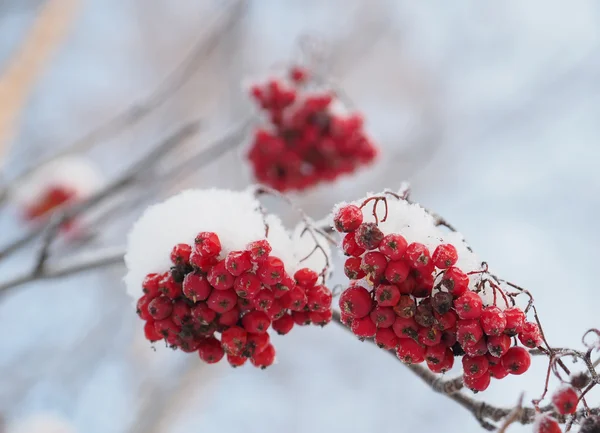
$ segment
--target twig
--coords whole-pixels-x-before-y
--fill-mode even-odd
[[[522,393],[519,398],[517,404],[513,410],[504,420],[498,430],[498,433],[505,433],[510,425],[518,421],[521,416],[521,413],[523,409],[523,404],[524,394]]]

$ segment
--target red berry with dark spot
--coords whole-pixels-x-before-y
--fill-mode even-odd
[[[191,265],[198,270],[204,273],[209,272],[212,267],[219,261],[217,256],[211,256],[205,257],[196,251],[193,251],[190,257],[190,265]]]
[[[181,331],[181,327],[177,326],[171,319],[167,318],[168,319],[159,320],[154,322],[155,329],[158,334],[162,335],[163,338],[170,342],[170,340],[177,335]]]
[[[524,348],[515,346],[510,348],[507,352],[501,359],[502,365],[512,374],[516,375],[520,375],[524,373],[529,369],[531,362],[531,358],[529,353]]]
[[[559,423],[555,419],[550,416],[546,414],[539,415],[534,424],[534,433],[562,433]]]
[[[463,377],[463,381],[465,386],[474,392],[480,392],[484,391],[489,387],[491,379],[489,374],[484,374],[481,376],[476,377],[469,375],[465,374]]]
[[[441,340],[441,336],[442,332],[437,329],[433,327],[428,328],[423,328],[419,329],[418,334],[418,341],[422,344],[426,346],[435,346],[439,344]]]
[[[308,300],[307,296],[304,290],[299,286],[295,286],[289,293],[286,297],[289,297],[289,302],[290,304],[289,309],[296,311],[302,311],[307,304]]]
[[[408,364],[419,364],[425,360],[425,349],[423,346],[411,339],[400,339],[397,346],[396,351],[397,356],[403,363]]]
[[[504,332],[510,336],[514,336],[520,333],[522,329],[523,325],[525,321],[525,314],[520,308],[516,307],[510,307],[512,308],[505,309],[504,312],[507,322],[506,327]]]
[[[182,295],[182,285],[176,282],[170,272],[168,272],[163,274],[163,276],[159,283],[159,291],[163,294],[171,299],[174,299]]]
[[[148,320],[152,317],[149,312],[148,310],[148,306],[153,299],[147,295],[144,295],[138,299],[136,306],[136,312],[142,320]]]
[[[391,328],[378,328],[375,337],[375,343],[381,348],[386,350],[390,350],[395,349],[398,343],[398,338],[394,332]]]
[[[272,328],[280,335],[284,335],[291,331],[294,325],[293,317],[289,314],[285,314],[278,319],[272,322]]]
[[[416,269],[422,269],[430,266],[431,259],[429,250],[425,245],[420,243],[415,242],[408,245],[404,253],[403,258],[408,262],[410,266]]]
[[[386,257],[381,253],[376,251],[367,252],[362,258],[361,268],[372,281],[379,281],[383,275],[385,270],[388,263]]]
[[[318,274],[314,271],[308,268],[302,268],[297,270],[294,275],[294,279],[299,286],[303,288],[307,288],[312,287],[317,283],[318,278]]]
[[[351,328],[352,332],[360,338],[360,339],[371,338],[375,336],[377,331],[377,327],[373,321],[369,316],[359,318],[355,318],[352,323]]]
[[[488,352],[487,343],[485,338],[481,338],[480,340],[473,344],[467,345],[463,347],[464,352],[469,356],[473,357],[486,355]]]
[[[251,273],[247,272],[235,278],[234,285],[234,289],[238,296],[242,298],[253,299],[260,291],[262,286],[260,281],[258,277]]]
[[[395,323],[396,315],[391,307],[384,307],[378,306],[372,310],[370,314],[370,318],[375,324],[379,328],[386,328],[390,327]]]
[[[365,249],[360,247],[356,242],[354,232],[346,234],[343,240],[342,245],[342,249],[345,255],[350,256],[358,257],[364,253]]]
[[[309,313],[305,311],[292,311],[292,317],[296,325],[303,326],[311,324],[311,319],[310,321]]]
[[[322,285],[318,285],[306,291],[308,301],[307,306],[311,311],[321,313],[326,311],[331,308],[332,298],[332,293],[326,286]]]
[[[456,249],[453,245],[449,244],[440,244],[435,250],[432,256],[432,260],[435,266],[440,269],[446,269],[450,267],[455,265],[458,259],[458,254]]]
[[[191,323],[193,319],[190,308],[184,300],[179,300],[174,303],[172,313],[172,319],[174,323],[180,326],[186,325]]]
[[[212,232],[201,232],[196,236],[195,241],[195,251],[199,253],[203,257],[210,257],[217,256],[221,251],[221,244],[219,238],[217,234]]]
[[[467,291],[457,299],[454,302],[455,311],[461,319],[474,319],[479,318],[482,312],[482,301],[480,297],[477,293],[471,291]]]
[[[418,324],[415,322],[414,318],[407,318],[397,317],[392,327],[396,335],[401,339],[405,339],[410,338],[414,339],[418,338],[418,334],[419,328]]]
[[[261,311],[267,312],[272,306],[275,298],[271,290],[264,287],[255,297],[253,301],[256,310]]]
[[[337,212],[334,217],[334,225],[337,231],[346,233],[356,231],[361,224],[363,220],[363,216],[362,211],[358,206],[352,205],[347,205],[340,208]]]
[[[254,355],[251,359],[252,364],[256,367],[260,367],[261,369],[265,369],[273,364],[275,360],[275,354],[276,354],[274,346],[273,347],[270,343],[264,350],[259,353]]]
[[[186,297],[194,302],[206,300],[210,294],[212,288],[206,278],[200,274],[194,273],[188,273],[185,277],[182,284],[183,293]]]
[[[342,312],[347,315],[353,318],[362,318],[368,315],[371,311],[372,301],[370,293],[363,287],[359,286],[351,286],[342,293],[339,300],[339,305]]]
[[[150,341],[151,342],[159,341],[159,340],[163,339],[163,337],[156,329],[154,321],[150,320],[149,320],[145,323],[144,328],[144,332],[146,339]]]
[[[487,343],[488,351],[493,357],[500,358],[506,354],[511,345],[511,339],[507,334],[503,334],[498,336],[491,336],[487,338]]]
[[[261,333],[248,333],[246,346],[243,353],[243,356],[250,357],[257,353],[259,353],[266,349],[270,342],[270,338],[268,333],[265,332]]]
[[[455,267],[449,267],[444,273],[441,280],[441,286],[445,288],[450,293],[455,297],[459,297],[467,291],[469,283],[469,278],[464,272],[459,269]]]
[[[434,317],[436,322],[436,326],[443,331],[451,329],[455,327],[458,319],[457,315],[454,311],[450,311],[442,315],[438,315],[440,314],[434,312]]]
[[[391,260],[396,261],[400,260],[403,256],[407,248],[408,244],[405,238],[398,234],[389,234],[384,236],[379,246],[379,250]]]
[[[214,310],[210,309],[206,303],[202,302],[195,305],[190,309],[191,314],[193,319],[201,325],[207,325],[215,320],[217,316],[217,314]]]
[[[198,349],[199,357],[205,362],[211,364],[219,362],[225,354],[220,342],[214,337],[210,337],[203,340],[199,342]]]
[[[224,313],[232,309],[236,306],[237,300],[237,295],[233,289],[229,289],[227,290],[213,290],[210,295],[206,302],[209,307],[213,310],[218,313]]]
[[[153,299],[148,305],[147,309],[150,316],[156,321],[165,319],[170,316],[173,310],[173,305],[172,300],[165,296],[160,296]]]
[[[232,309],[219,315],[217,322],[221,327],[229,327],[234,325],[238,322],[240,315],[240,309],[237,305]]]
[[[572,414],[576,411],[579,400],[579,396],[576,390],[569,386],[564,386],[555,392],[552,397],[552,402],[556,409],[558,413],[563,415]]]
[[[231,251],[225,259],[225,266],[228,272],[232,275],[236,277],[253,268],[250,258],[250,253],[246,251]]]
[[[399,290],[402,295],[411,295],[415,290],[417,287],[417,283],[415,278],[409,275],[409,277],[404,281],[398,284],[397,285],[397,286]]]
[[[183,243],[176,245],[172,250],[170,256],[171,262],[175,265],[184,265],[189,263],[190,257],[192,250],[191,246]]]
[[[490,363],[488,369],[490,376],[496,379],[502,379],[509,375],[509,373],[507,369],[503,366],[501,362],[494,364]],[[497,358],[494,358],[498,361],[501,361]],[[490,359],[490,357],[488,357],[488,362]]]
[[[312,312],[314,311],[309,312],[309,318],[311,322],[312,323],[319,326],[324,326],[330,322],[331,322],[332,318],[333,318],[333,314],[331,310],[327,310],[323,312]]]
[[[436,364],[427,360],[427,365],[430,370],[435,373],[445,373],[450,370],[451,370],[454,364],[454,355],[451,349],[447,348],[445,350],[445,354],[444,358],[441,362]]]
[[[397,287],[393,285],[381,284],[376,287],[375,292],[375,299],[379,306],[384,307],[393,307],[397,304],[401,297],[400,293]]]
[[[395,313],[399,316],[405,318],[409,318],[413,317],[416,311],[416,304],[414,298],[407,295],[401,295],[397,303],[393,308]],[[381,303],[378,304],[381,305]]]
[[[224,261],[220,261],[208,272],[207,279],[211,286],[216,290],[227,290],[232,288],[234,284],[235,277],[227,271]]]
[[[287,293],[294,288],[296,284],[294,280],[286,273],[283,278],[281,282],[274,285],[271,288],[276,299],[283,297]]]
[[[262,283],[268,285],[273,285],[277,283],[281,282],[285,274],[284,263],[278,258],[270,255],[267,259],[260,263],[257,272],[257,274]]]
[[[385,269],[384,275],[387,281],[393,284],[399,284],[405,281],[408,277],[410,273],[410,268],[408,264],[404,261],[390,261],[387,265]]]
[[[478,378],[487,373],[489,364],[488,359],[484,356],[479,356],[473,357],[467,356],[463,356],[462,362],[464,373],[474,379]]]
[[[446,356],[447,352],[447,347],[442,344],[437,344],[439,345],[427,346],[426,353],[425,357],[428,365],[431,364],[437,365],[443,362]]]
[[[243,328],[236,326],[232,326],[222,332],[221,337],[221,344],[223,348],[227,354],[236,355],[241,355],[242,351],[246,347],[247,337],[247,332]]]
[[[272,321],[275,320],[279,319],[285,312],[281,302],[280,299],[275,298],[273,301],[271,306],[266,312],[269,317]]]
[[[531,348],[535,348],[541,345],[542,341],[541,333],[537,324],[530,322],[524,323],[520,333],[518,335],[520,342],[525,346]]]
[[[248,358],[242,356],[238,356],[226,354],[228,355],[226,357],[228,362],[232,367],[236,368],[244,365],[248,359]]]
[[[367,274],[362,270],[361,266],[362,262],[361,258],[357,257],[350,257],[345,261],[344,270],[345,275],[350,279],[354,280],[362,278]]]
[[[269,327],[271,322],[267,314],[261,311],[251,311],[242,317],[242,324],[245,329],[249,332],[254,333],[262,333],[266,332]]]
[[[489,306],[484,308],[481,314],[480,321],[485,334],[489,336],[497,336],[503,333],[506,327],[506,317],[504,314],[504,312],[495,306]]]
[[[483,331],[478,320],[459,320],[457,323],[457,329],[456,334],[457,340],[463,347],[477,343],[484,335]]]
[[[162,274],[152,273],[147,275],[144,279],[142,283],[143,292],[153,298],[159,295],[159,283],[162,278]]]
[[[355,240],[358,246],[367,250],[373,250],[377,248],[381,242],[384,236],[380,229],[373,223],[362,223],[358,228],[355,233]]]
[[[249,243],[246,248],[250,255],[252,261],[259,263],[267,259],[272,250],[272,248],[267,240],[259,240]]]

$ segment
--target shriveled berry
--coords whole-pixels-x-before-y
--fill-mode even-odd
[[[484,356],[479,356],[473,357],[467,356],[463,356],[462,361],[463,369],[466,375],[470,376],[474,379],[478,378],[487,373],[489,364],[488,359]]]
[[[458,254],[456,249],[453,245],[449,244],[440,244],[434,251],[432,256],[432,260],[435,266],[440,269],[446,269],[450,267],[455,265],[458,259]]]
[[[416,269],[422,269],[429,266],[431,259],[429,249],[423,244],[414,242],[408,245],[404,253],[403,257],[408,263],[412,267]]]
[[[259,263],[267,259],[272,250],[272,248],[267,240],[260,240],[249,243],[245,249],[250,253],[251,261]]]
[[[453,298],[451,294],[444,292],[439,292],[433,295],[431,303],[433,310],[437,313],[441,315],[448,313],[451,309],[453,305]]]
[[[234,289],[237,295],[243,298],[252,299],[258,294],[262,287],[261,283],[259,279],[254,273],[247,272],[235,278],[234,283]]]
[[[159,341],[159,340],[163,339],[163,335],[160,334],[156,329],[154,321],[150,320],[149,320],[145,323],[144,328],[144,334],[147,340],[151,342]]]
[[[245,329],[249,332],[254,333],[262,333],[266,332],[269,327],[271,322],[267,314],[261,311],[250,311],[242,317],[242,324]]]
[[[531,359],[530,355],[527,350],[522,347],[515,346],[510,348],[507,352],[501,359],[502,365],[512,374],[516,375],[520,375],[526,372],[529,368],[531,363]]]
[[[574,387],[578,389],[582,389],[589,385],[591,381],[591,379],[588,373],[583,371],[581,372],[577,372],[573,374],[572,375],[570,379],[570,384]]]
[[[276,354],[275,349],[273,345],[269,344],[264,350],[255,355],[251,359],[252,364],[256,367],[260,367],[261,369],[265,369],[270,366],[274,363]]]
[[[503,311],[495,306],[489,306],[484,308],[481,314],[480,321],[485,334],[489,336],[497,336],[503,333],[506,327],[506,317]]]
[[[195,241],[195,251],[199,253],[203,257],[207,257],[218,256],[221,250],[221,245],[220,240],[217,234],[213,232],[201,232],[196,236]]]
[[[480,317],[482,310],[482,301],[480,296],[476,293],[471,291],[467,291],[462,295],[454,301],[455,310],[458,315],[460,319],[475,319]]]
[[[507,324],[504,332],[510,336],[514,336],[520,333],[522,329],[523,325],[525,321],[525,315],[523,311],[518,307],[510,307],[512,308],[505,309],[504,312],[506,318]]]
[[[455,297],[459,297],[467,291],[469,283],[469,277],[462,271],[458,268],[454,267],[449,267],[444,273],[441,280],[441,286],[443,287],[450,293]]]
[[[172,250],[170,256],[171,262],[175,265],[183,265],[188,264],[192,250],[191,246],[183,243],[175,245]]]
[[[213,290],[210,295],[206,302],[209,307],[213,310],[218,313],[224,313],[232,309],[236,306],[237,300],[237,295],[233,289],[229,289],[227,290]]]
[[[377,329],[377,327],[373,321],[369,316],[359,318],[355,318],[352,323],[351,328],[352,332],[360,338],[360,339],[371,338],[375,336]]]
[[[210,294],[212,288],[209,283],[207,279],[202,275],[197,273],[191,273],[187,274],[184,279],[182,285],[182,289],[183,293],[186,297],[194,302],[206,300]]]
[[[505,355],[509,348],[511,344],[511,340],[509,336],[504,334],[497,336],[491,336],[487,338],[487,345],[489,353],[496,358],[500,358]]]
[[[370,316],[371,319],[375,324],[378,328],[388,328],[390,327],[395,323],[396,315],[391,307],[385,307],[377,306],[371,311]]]
[[[400,339],[397,346],[396,351],[397,356],[403,363],[408,364],[419,364],[425,360],[425,348],[421,345],[415,341],[411,339]]]
[[[232,251],[225,257],[225,267],[230,274],[236,277],[253,268],[250,258],[250,253],[247,251]]]
[[[150,316],[156,321],[160,320],[165,319],[171,315],[173,309],[173,305],[172,300],[165,296],[160,296],[153,299],[148,305],[147,309]]]
[[[353,318],[361,318],[366,316],[371,312],[372,301],[370,293],[363,287],[359,286],[351,286],[342,293],[339,300],[339,305],[342,312]]]
[[[334,225],[337,231],[346,233],[355,231],[361,224],[363,220],[363,216],[362,211],[358,206],[354,205],[347,205],[340,208],[336,213],[334,217]]]
[[[414,319],[420,326],[425,327],[432,327],[435,323],[435,319],[431,305],[422,301],[416,308]]]
[[[272,322],[272,328],[280,335],[284,335],[291,331],[294,325],[293,317],[289,314],[284,314],[278,319]]]
[[[470,375],[465,374],[463,377],[463,381],[465,386],[475,393],[484,391],[490,386],[491,376],[488,374],[484,374],[480,376],[475,377]]]
[[[357,245],[362,248],[366,250],[372,250],[377,248],[381,242],[384,236],[381,230],[373,223],[363,223],[356,229],[355,236],[355,240]]]
[[[577,392],[573,387],[567,386],[563,386],[554,393],[552,397],[552,402],[556,409],[558,413],[563,415],[575,413],[579,400],[579,396]]]
[[[397,303],[393,308],[396,315],[405,318],[409,318],[413,317],[416,311],[416,304],[414,299],[410,296],[406,295],[401,295]],[[381,303],[378,304],[381,305]]]
[[[579,433],[600,433],[600,416],[596,415],[590,415],[586,418],[580,422],[580,428]],[[553,432],[540,432],[543,433],[555,433]]]
[[[525,346],[531,348],[535,348],[542,344],[542,340],[541,333],[537,324],[532,322],[525,322],[520,333],[518,335],[519,341]]]
[[[211,364],[219,362],[223,357],[225,353],[220,343],[217,339],[213,337],[209,337],[201,341],[198,346],[198,353],[200,358],[205,362]]]
[[[358,257],[362,255],[365,251],[365,249],[360,247],[356,242],[354,231],[346,234],[343,240],[342,245],[342,249],[345,255],[349,256]]]
[[[387,281],[393,284],[399,284],[405,281],[408,277],[410,272],[410,268],[408,264],[404,261],[390,261],[385,268],[384,275]]]
[[[390,350],[395,349],[398,343],[398,338],[394,332],[391,328],[378,328],[374,339],[376,344],[381,348],[386,350]]]
[[[381,284],[375,288],[375,299],[379,306],[386,307],[392,307],[396,305],[400,299],[401,295],[397,287],[393,285]]]
[[[318,274],[314,271],[308,268],[301,268],[295,272],[294,277],[295,282],[301,287],[307,289],[305,288],[313,287],[317,282],[318,278]]]
[[[404,339],[408,338],[417,339],[418,337],[419,326],[418,325],[413,318],[407,318],[397,317],[392,327],[394,332],[400,339]]]

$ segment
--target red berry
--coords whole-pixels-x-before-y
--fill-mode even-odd
[[[453,245],[449,244],[440,244],[435,250],[432,256],[432,260],[435,266],[440,269],[446,269],[450,267],[455,265],[458,259],[458,254],[456,249]]]
[[[345,290],[341,295],[339,301],[339,305],[342,312],[353,318],[362,318],[368,315],[371,311],[372,301],[370,293],[363,287],[359,286],[352,286]]]
[[[243,353],[243,356],[250,357],[257,353],[259,353],[266,349],[270,342],[270,338],[268,333],[265,332],[261,333],[248,333],[246,346]]]
[[[226,357],[228,362],[232,367],[236,368],[241,366],[245,364],[248,358],[242,356],[238,356],[227,354]]]
[[[290,70],[289,74],[292,81],[296,83],[303,83],[308,79],[310,75],[307,69],[304,68],[299,66],[293,66]]]
[[[414,298],[407,295],[401,295],[397,303],[393,308],[395,313],[399,316],[405,318],[409,318],[413,317],[416,311],[416,304]],[[380,301],[378,305],[382,305]]]
[[[327,310],[323,312],[312,312],[314,311],[309,312],[309,318],[312,323],[316,325],[323,326],[324,326],[330,322],[331,322],[332,318],[333,318],[333,314],[331,310]]]
[[[225,266],[228,272],[232,275],[236,277],[253,268],[250,259],[250,253],[246,251],[231,251],[225,259]]]
[[[194,302],[206,300],[210,294],[212,288],[206,278],[200,274],[194,273],[188,273],[185,277],[182,284],[183,289],[183,293],[186,297]]]
[[[211,286],[216,290],[227,290],[232,288],[234,284],[235,278],[233,275],[228,272],[225,265],[225,261],[220,261],[214,266],[209,270],[207,277],[207,279]]]
[[[534,433],[562,433],[559,423],[555,419],[550,416],[546,414],[540,414],[535,421],[534,426]]]
[[[272,250],[271,246],[267,240],[260,240],[249,243],[246,248],[250,254],[251,260],[259,263],[267,259]]]
[[[168,273],[164,273],[159,283],[159,291],[171,299],[174,299],[182,295],[182,285],[176,282],[170,272],[166,272]]]
[[[175,265],[181,265],[188,264],[192,250],[191,246],[182,243],[176,245],[172,250],[170,256],[171,262]]]
[[[136,312],[142,320],[148,320],[152,317],[150,314],[148,310],[148,306],[152,300],[154,298],[150,298],[148,295],[144,295],[138,299],[136,307]]]
[[[345,255],[350,256],[358,257],[364,253],[365,249],[358,246],[358,244],[356,243],[354,231],[346,234],[343,240],[342,245],[342,249]]]
[[[297,270],[294,275],[294,279],[297,284],[303,288],[307,288],[312,287],[317,283],[318,278],[318,274],[314,271],[308,268],[302,268]]]
[[[307,304],[308,300],[307,296],[304,290],[300,286],[296,286],[285,296],[289,298],[289,308],[294,311],[302,311]]]
[[[372,250],[377,248],[382,240],[384,236],[380,229],[373,223],[363,223],[356,229],[355,236],[355,240],[358,246],[367,250]]]
[[[199,253],[197,251],[193,251],[190,257],[190,264],[196,269],[204,273],[209,272],[212,267],[219,261],[217,256],[204,257]]]
[[[219,325],[222,327],[227,327],[234,326],[238,322],[240,315],[240,310],[237,304],[234,308],[224,313],[220,314],[217,323]]]
[[[395,323],[396,315],[391,307],[385,307],[377,306],[371,311],[370,316],[371,320],[375,323],[378,328],[388,328],[390,327]]]
[[[243,328],[236,326],[232,326],[222,332],[221,337],[221,344],[223,348],[227,354],[236,355],[240,355],[246,346],[247,338],[247,332]]]
[[[362,270],[361,266],[362,262],[361,258],[357,257],[350,257],[345,261],[344,270],[345,275],[350,279],[354,280],[362,278],[367,274]]]
[[[274,285],[271,288],[276,299],[279,299],[295,287],[296,284],[294,280],[286,273],[283,278],[281,282]]]
[[[501,359],[503,367],[507,370],[512,374],[516,375],[520,375],[524,373],[529,369],[531,362],[530,354],[524,348],[515,346],[510,348],[507,352]]]
[[[439,344],[441,340],[442,332],[437,329],[433,327],[429,328],[425,327],[418,330],[418,342],[426,346],[435,346]]]
[[[171,319],[165,319],[159,320],[154,322],[156,332],[169,341],[178,334],[182,329],[174,323]]]
[[[375,343],[381,348],[386,350],[390,350],[395,349],[398,343],[398,338],[394,332],[391,328],[378,328],[375,337]]]
[[[351,328],[352,332],[356,335],[361,339],[374,337],[377,331],[377,326],[369,316],[361,318],[355,318],[352,323]]]
[[[437,365],[443,362],[446,356],[446,352],[447,348],[444,344],[437,344],[439,345],[428,346],[426,350],[426,355],[425,357],[428,365],[431,364]]]
[[[408,244],[405,238],[398,234],[390,234],[385,236],[384,236],[379,245],[379,250],[391,260],[396,261],[400,260],[403,256]]]
[[[464,352],[469,356],[473,357],[486,355],[488,352],[486,338],[482,338],[474,344],[467,345],[463,347]]]
[[[504,314],[504,312],[495,306],[489,306],[484,308],[481,314],[480,321],[485,334],[491,336],[497,336],[503,333],[506,327],[506,317]]]
[[[198,349],[199,357],[205,362],[211,364],[219,362],[224,356],[224,351],[220,343],[215,337],[210,337],[203,340],[199,342]]]
[[[256,296],[253,300],[254,305],[257,310],[267,312],[272,306],[275,299],[273,294],[271,290],[267,288],[263,288]]]
[[[434,278],[429,269],[425,269],[423,274],[418,275],[415,279],[416,284],[412,291],[412,296],[420,298],[427,298],[431,295],[433,288]]]
[[[179,300],[174,303],[171,317],[175,324],[182,326],[191,323],[193,319],[190,308],[184,300]]]
[[[488,359],[484,356],[479,356],[473,357],[467,356],[463,356],[462,362],[464,373],[474,379],[478,378],[487,373],[489,364]]]
[[[399,284],[405,281],[408,277],[410,272],[410,268],[408,264],[404,261],[390,261],[387,265],[385,269],[384,275],[387,281],[393,284]]]
[[[273,285],[282,281],[285,273],[284,264],[278,257],[270,256],[260,263],[257,272],[257,274],[262,283],[268,285]]]
[[[396,351],[397,356],[400,360],[406,364],[419,364],[425,360],[425,348],[418,343],[411,339],[400,339],[397,346]]]
[[[265,369],[274,363],[275,359],[275,348],[270,343],[264,350],[254,355],[251,359],[252,364],[256,367],[260,367],[261,369]]]
[[[217,314],[214,310],[210,309],[206,303],[202,302],[197,304],[192,307],[190,311],[193,319],[201,325],[207,325],[212,322],[216,319]]]
[[[309,315],[309,313],[305,311],[292,311],[292,317],[294,321],[295,324],[301,326],[309,325],[311,322]]]
[[[516,307],[512,307],[505,310],[504,311],[505,316],[507,321],[506,327],[504,332],[510,336],[514,336],[521,332],[523,325],[525,321],[525,314],[520,308]]]
[[[454,311],[450,311],[442,315],[437,314],[439,313],[434,313],[434,317],[436,322],[436,326],[441,330],[444,331],[455,327],[458,319],[456,314]]]
[[[501,379],[505,378],[509,373],[507,369],[503,366],[501,362],[494,364],[491,363],[490,359],[496,359],[497,361],[501,361],[497,358],[491,357],[488,354],[488,358],[489,364],[488,371],[490,374],[490,376],[496,379]]]
[[[228,290],[213,290],[210,295],[206,302],[209,307],[213,310],[218,313],[224,313],[232,309],[236,306],[237,300],[237,296],[233,288]]]
[[[416,269],[422,269],[430,266],[431,259],[429,250],[425,245],[420,243],[414,242],[407,246],[403,256],[410,266]]]
[[[260,281],[258,277],[251,273],[247,272],[235,278],[234,287],[236,294],[242,298],[253,299],[259,292],[262,286]]]
[[[457,340],[463,348],[469,345],[473,345],[479,341],[484,335],[483,331],[478,320],[459,320],[457,323],[457,329],[456,334]]]
[[[475,377],[470,375],[465,374],[463,377],[463,381],[465,386],[474,392],[481,392],[486,390],[490,386],[491,376],[488,374],[484,374],[480,376]]]
[[[569,386],[564,386],[555,392],[552,397],[552,402],[558,412],[563,415],[576,413],[577,406],[579,402],[579,396],[576,390]]]
[[[362,258],[361,264],[361,268],[367,275],[372,281],[376,281],[380,280],[383,275],[385,270],[388,263],[386,257],[381,253],[376,251],[372,251],[366,253]]]
[[[195,241],[195,251],[199,253],[203,257],[207,257],[218,256],[221,250],[221,244],[219,238],[217,234],[212,232],[201,232],[196,236]]]
[[[436,364],[427,360],[427,365],[430,370],[435,373],[445,373],[453,368],[454,362],[454,354],[450,348],[445,348],[445,355],[443,359],[440,363]]]
[[[467,291],[457,299],[454,302],[455,311],[461,319],[475,319],[480,317],[482,310],[482,301],[480,297],[477,293],[471,291]]]
[[[278,319],[272,322],[272,328],[280,335],[284,335],[291,331],[294,325],[293,317],[289,314],[285,314]]]
[[[400,293],[397,287],[393,285],[380,284],[376,287],[375,292],[375,299],[379,306],[384,307],[394,307],[399,301],[401,297]]]
[[[144,328],[144,332],[146,339],[152,342],[158,341],[164,338],[163,337],[156,329],[155,324],[152,320],[149,320],[145,323]]]
[[[415,290],[417,287],[417,283],[416,278],[413,277],[409,275],[409,277],[404,281],[398,284],[397,285],[397,286],[399,290],[402,295],[411,295]]]
[[[525,346],[531,348],[535,348],[541,345],[542,341],[541,333],[537,324],[530,322],[526,322],[523,326],[521,331],[518,336],[521,343]]]
[[[459,297],[467,291],[469,282],[469,278],[464,272],[459,269],[455,267],[449,267],[444,273],[441,280],[441,286],[445,288],[450,293],[455,297]]]
[[[362,211],[358,206],[352,205],[347,205],[340,208],[337,212],[334,217],[334,225],[337,231],[346,233],[356,231],[361,224],[363,220],[363,216]]]
[[[261,311],[251,311],[242,317],[242,324],[245,329],[249,332],[254,333],[262,333],[266,332],[269,327],[271,322],[267,314]]]
[[[401,339],[405,339],[410,338],[416,339],[418,336],[419,327],[414,318],[407,318],[397,317],[393,325],[393,330],[397,336]]]
[[[153,298],[159,295],[159,282],[162,278],[162,274],[152,273],[147,275],[144,279],[142,283],[143,292]]]
[[[156,321],[165,319],[171,315],[173,309],[173,305],[172,300],[165,296],[160,296],[153,299],[148,305],[147,309],[150,316]]]
[[[510,347],[511,343],[511,339],[508,335],[504,334],[499,336],[491,336],[487,338],[487,342],[488,352],[493,356],[497,358],[504,356]]]
[[[327,287],[323,285],[319,285],[307,290],[306,292],[308,301],[307,306],[311,311],[316,312],[325,312],[331,308],[332,298],[332,293]]]

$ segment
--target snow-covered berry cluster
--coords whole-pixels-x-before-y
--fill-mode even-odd
[[[483,391],[489,386],[491,378],[502,379],[509,374],[522,375],[530,366],[530,356],[526,348],[512,344],[511,337],[517,336],[524,347],[535,348],[541,343],[540,331],[535,323],[527,322],[524,312],[516,306],[510,306],[506,297],[498,297],[499,287],[483,289],[481,264],[457,233],[445,233],[437,227],[431,215],[417,205],[409,203],[396,194],[385,192],[380,195],[368,197],[354,204],[340,205],[334,212],[333,227],[344,235],[341,247],[347,257],[344,270],[351,283],[342,293],[339,300],[342,321],[361,339],[373,338],[380,347],[394,351],[403,362],[415,364],[425,362],[432,372],[443,373],[452,368],[456,357],[462,357],[465,386],[474,391]],[[376,212],[379,202],[385,206],[385,216],[380,220]],[[371,203],[373,212],[362,212]]]
[[[305,84],[309,81],[309,72],[299,67],[293,67],[290,71],[288,80],[272,79],[263,84],[251,86],[252,96],[267,116],[267,125],[256,130],[248,155],[255,177],[258,181],[280,191],[295,190],[302,190],[322,182],[336,180],[340,175],[355,172],[358,167],[373,162],[378,152],[363,130],[363,118],[358,114],[345,115],[335,112],[332,106],[336,100],[334,92],[330,90],[308,91]]]
[[[263,217],[257,210],[257,204],[249,194],[213,190],[187,192],[149,210],[136,225],[130,236],[130,251],[126,259],[130,267],[127,284],[139,284],[138,293],[143,292],[137,301],[137,313],[145,322],[145,337],[152,342],[164,339],[169,347],[187,352],[197,352],[200,358],[207,363],[217,363],[225,356],[230,365],[237,367],[249,361],[257,367],[266,368],[275,362],[275,350],[267,331],[271,328],[281,335],[287,334],[295,325],[313,324],[322,326],[331,321],[332,292],[323,284],[319,284],[320,275],[317,271],[301,264],[293,254],[293,240],[273,216]],[[140,281],[138,272],[142,270],[136,262],[143,246],[137,244],[152,225],[168,213],[175,219],[168,220],[168,226],[156,229],[169,231],[178,222],[179,211],[193,207],[199,203],[203,203],[204,213],[193,226],[215,230],[196,233],[188,242],[177,242],[167,254],[170,266],[157,266]],[[234,226],[228,226],[228,218],[242,219]],[[188,220],[185,215],[179,221],[186,225]],[[220,200],[225,202],[213,207]],[[182,232],[190,233],[187,227]]]

